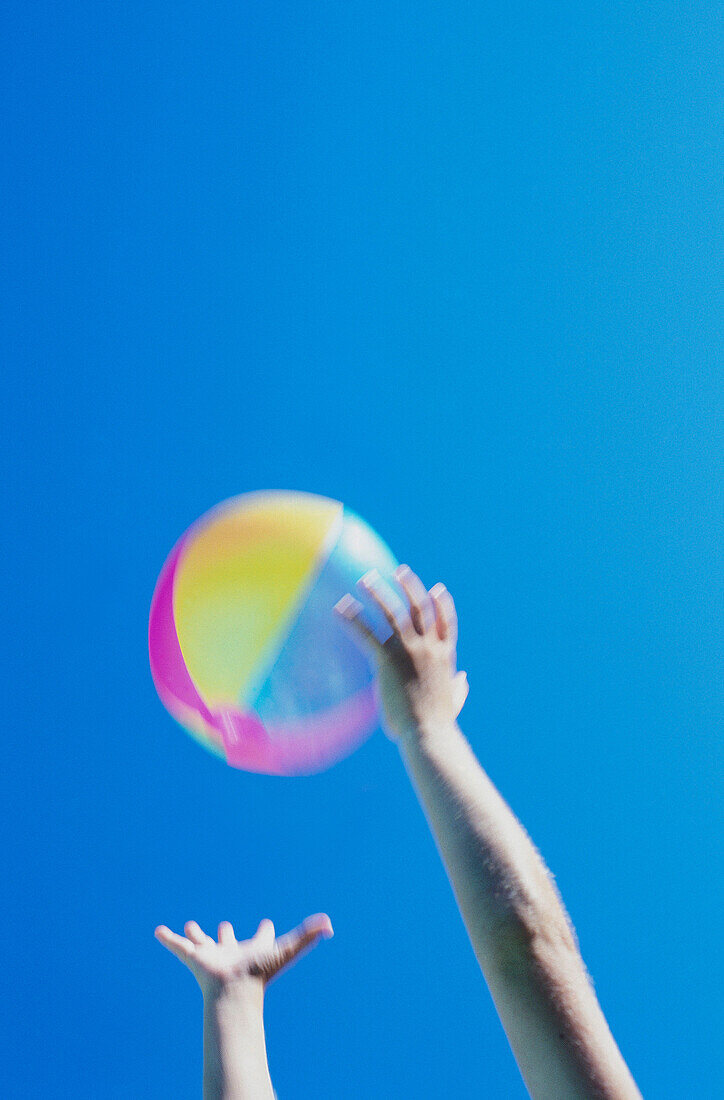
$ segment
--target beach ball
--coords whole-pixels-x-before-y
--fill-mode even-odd
[[[179,539],[163,566],[152,599],[149,627],[149,656],[154,685],[167,711],[202,744],[234,767],[281,776],[319,772],[357,747],[380,722],[369,659],[333,611],[334,604],[372,567],[390,587],[397,562],[386,545],[360,517],[337,501],[304,492],[262,491],[229,499],[203,515]],[[375,607],[366,605],[367,616],[383,641],[386,624]]]

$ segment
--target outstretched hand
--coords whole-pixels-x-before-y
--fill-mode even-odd
[[[388,735],[394,739],[425,730],[450,726],[457,718],[468,695],[467,675],[456,670],[457,617],[453,599],[443,584],[436,584],[429,592],[409,567],[402,565],[395,571],[395,578],[405,596],[407,606],[400,614],[380,583],[381,579],[376,570],[367,573],[359,583],[359,588],[378,606],[393,632],[385,644],[380,642],[365,619],[363,605],[349,593],[335,607],[336,613],[351,626],[357,638],[370,655],[378,672],[378,688]]]
[[[323,913],[309,917],[295,929],[277,938],[273,924],[269,919],[262,920],[254,936],[247,940],[237,941],[232,924],[224,920],[218,927],[218,942],[206,934],[195,921],[186,922],[184,936],[178,935],[165,926],[159,926],[155,931],[156,938],[191,970],[200,986],[205,998],[233,988],[246,988],[263,994],[264,987],[278,974],[322,938],[330,938],[333,934],[330,918]]]

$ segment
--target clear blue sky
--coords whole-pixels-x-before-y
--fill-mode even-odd
[[[193,3],[39,3],[7,4],[1,41],[3,317],[5,751],[0,786],[4,817],[4,1097],[196,1098],[200,1090],[200,997],[190,976],[152,939],[154,925],[231,918],[242,933],[268,915],[282,928],[321,908],[331,914],[337,934],[269,991],[267,1021],[271,1069],[281,1099],[523,1097],[523,1087],[469,947],[437,855],[394,748],[378,733],[354,756],[316,778],[286,780],[236,773],[205,753],[168,718],[154,692],[145,653],[148,605],[161,562],[186,525],[218,500],[252,488],[300,488],[345,500],[429,583],[444,579],[460,606],[460,660],[471,682],[463,729],[555,872],[612,1028],[647,1097],[712,1096],[724,1074],[717,1035],[721,1005],[722,451],[721,17],[718,4],[614,3]]]

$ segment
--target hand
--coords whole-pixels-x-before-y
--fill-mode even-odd
[[[163,925],[155,929],[155,937],[191,970],[200,985],[204,998],[233,990],[258,994],[260,999],[267,984],[279,973],[322,938],[331,938],[333,931],[329,917],[324,914],[317,914],[306,919],[300,926],[276,939],[274,925],[269,919],[262,920],[254,936],[249,940],[237,941],[232,924],[224,920],[218,927],[218,942],[206,934],[195,921],[187,922],[184,929],[186,936],[180,936]]]
[[[384,644],[380,643],[363,616],[363,606],[348,593],[335,607],[336,613],[350,625],[371,656],[378,672],[378,687],[387,733],[393,739],[435,728],[446,728],[455,722],[468,695],[467,674],[456,671],[457,618],[453,600],[444,585],[438,583],[428,592],[417,576],[406,566],[399,566],[394,575],[405,596],[408,606],[403,614],[397,614],[391,601],[379,586],[380,576],[374,570],[363,577],[358,586],[378,605],[393,633]]]

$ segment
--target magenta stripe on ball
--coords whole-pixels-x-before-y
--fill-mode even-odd
[[[181,721],[178,709],[173,705],[180,702],[184,707],[196,710],[209,725],[215,725],[212,716],[198,692],[188,672],[182,655],[176,630],[173,609],[173,593],[175,577],[179,560],[187,540],[186,536],[179,541],[164,565],[153,595],[149,624],[149,657],[154,684],[165,706]]]

